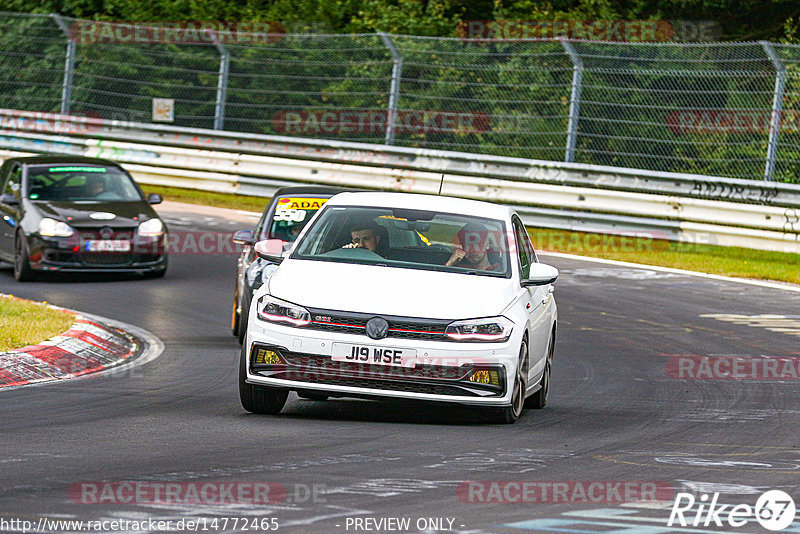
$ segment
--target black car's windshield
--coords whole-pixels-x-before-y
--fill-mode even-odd
[[[32,200],[61,201],[143,201],[142,196],[130,177],[119,169],[112,167],[60,164],[62,165],[49,165],[33,166],[29,168],[27,183],[27,197]]]
[[[296,246],[291,258],[348,263],[371,264],[405,268],[454,272],[492,276],[510,277],[509,249],[504,221],[458,214],[419,210],[349,206],[328,206]]]
[[[268,215],[270,219],[265,222],[263,239],[279,239],[289,242],[295,241],[300,232],[313,216],[327,201],[328,197],[315,197],[299,195],[282,197],[277,200],[273,213]]]

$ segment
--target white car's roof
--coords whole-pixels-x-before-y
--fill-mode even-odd
[[[506,220],[513,211],[510,207],[480,201],[444,196],[406,193],[378,192],[347,192],[335,195],[328,201],[327,205],[342,205],[372,207],[383,207],[428,210],[440,212],[462,214],[493,219]]]

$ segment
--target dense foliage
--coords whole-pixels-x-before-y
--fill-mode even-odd
[[[779,39],[789,35],[796,36],[796,25],[791,22],[800,16],[800,3],[794,0],[555,0],[548,2],[529,0],[5,0],[3,10],[36,13],[60,13],[66,16],[98,20],[146,21],[225,20],[265,20],[280,21],[297,29],[326,29],[338,33],[370,33],[376,31],[414,35],[454,36],[459,20],[648,20],[653,19],[670,20],[715,21],[720,27],[719,37],[725,40]]]
[[[464,21],[621,21],[646,20],[711,22],[715,39],[799,42],[800,4],[795,0],[592,0],[537,2],[530,0],[36,0],[6,0],[2,9],[107,21],[276,21],[293,36],[262,44],[231,44],[224,129],[383,143],[383,127],[356,131],[287,131],[286,113],[301,110],[313,112],[387,110],[393,58],[376,31],[400,35],[463,37]],[[577,43],[585,68],[574,160],[579,162],[749,178],[763,177],[776,70],[760,46],[665,46]],[[394,37],[393,42],[404,58],[399,103],[400,113],[467,112],[477,128],[398,129],[395,144],[555,160],[564,160],[574,67],[558,42],[482,42]],[[212,128],[221,56],[215,47],[172,42],[130,45],[125,43],[77,44],[70,111],[116,119],[149,121],[154,97],[175,99],[175,125]],[[2,107],[57,112],[61,104],[65,46],[64,34],[46,17],[19,17],[0,14],[0,90]],[[751,114],[762,124],[739,131],[679,131],[669,125],[678,111],[702,109]],[[776,178],[800,182],[800,120],[781,130]],[[784,106],[788,118],[800,108],[800,48],[778,49],[787,67]]]

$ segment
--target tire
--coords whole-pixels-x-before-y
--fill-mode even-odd
[[[145,273],[144,277],[148,279],[155,279],[164,277],[166,273],[168,265],[165,257],[165,264],[163,268],[152,271]]]
[[[554,329],[548,349],[548,353],[544,371],[539,384],[541,386],[539,390],[528,398],[525,403],[525,408],[537,409],[541,409],[545,407],[548,399],[552,361],[553,359],[555,339],[555,331]]]
[[[521,416],[525,405],[525,393],[527,386],[527,371],[528,367],[527,340],[524,340],[520,349],[520,355],[513,386],[511,404],[500,409],[496,417],[497,423],[511,424],[515,423]]]
[[[231,327],[232,335],[236,337],[240,336],[239,335],[240,321],[240,315],[237,311],[239,296],[239,284],[237,279],[235,292],[233,302],[232,312]]]
[[[298,392],[297,394],[300,398],[308,400],[317,401],[321,402],[326,401],[329,397],[328,395],[312,393],[308,392]]]
[[[35,280],[36,274],[30,266],[29,259],[29,253],[26,240],[23,234],[18,233],[15,242],[14,271],[14,277],[18,282],[23,282]]]
[[[242,302],[242,308],[239,320],[238,331],[237,335],[239,344],[243,344],[245,339],[248,325],[249,309],[249,304],[246,300]]]
[[[246,347],[243,347],[241,352],[239,368],[239,386],[240,400],[243,408],[247,411],[251,413],[273,415],[278,414],[283,408],[286,402],[288,395],[288,390],[267,388],[262,386],[257,386],[246,383],[247,355]]]

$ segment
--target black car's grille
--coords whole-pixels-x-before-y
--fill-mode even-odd
[[[445,333],[445,329],[451,321],[447,320],[416,319],[412,318],[389,316],[380,316],[389,322],[387,337],[413,339],[447,341],[452,341]],[[312,317],[312,322],[308,328],[332,332],[345,332],[366,335],[366,322],[377,315],[353,313],[316,309],[309,309]]]
[[[80,256],[82,262],[87,265],[118,266],[130,265],[133,262],[134,254],[106,253],[85,253]]]

